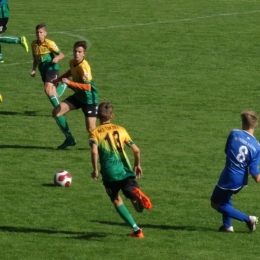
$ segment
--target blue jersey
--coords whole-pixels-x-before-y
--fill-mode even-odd
[[[236,190],[248,184],[248,174],[255,175],[259,174],[260,149],[260,145],[254,136],[245,131],[235,129],[231,131],[228,137],[225,148],[226,158],[226,163],[218,182],[218,186],[223,189]]]

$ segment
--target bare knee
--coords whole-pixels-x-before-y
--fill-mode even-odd
[[[114,198],[112,199],[111,200],[115,207],[117,207],[123,204],[122,198],[118,195]]]
[[[58,113],[56,108],[55,107],[52,111],[52,115],[54,118],[58,116],[57,115]]]
[[[49,82],[45,82],[44,87],[45,94],[49,97],[51,97],[53,95],[57,96],[55,95],[57,95],[55,86],[51,83]]]
[[[62,113],[60,105],[56,107],[52,110],[52,116],[55,118],[63,115],[63,113]]]

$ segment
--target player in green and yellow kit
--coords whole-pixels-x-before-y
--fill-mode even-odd
[[[1,49],[1,43],[16,44],[21,44],[25,49],[27,53],[28,51],[28,45],[25,37],[23,36],[19,38],[15,37],[5,36],[6,37],[1,36],[1,34],[5,32],[7,29],[7,25],[9,18],[9,11],[8,0],[0,0],[0,59],[0,63],[4,63],[3,57]]]
[[[37,39],[31,42],[31,46],[33,58],[33,67],[30,75],[35,78],[36,72],[36,68],[38,67],[42,80],[44,84],[44,89],[45,93],[49,99],[54,108],[60,104],[58,98],[63,94],[67,86],[64,83],[57,87],[56,88],[56,84],[53,84],[52,80],[59,78],[59,68],[58,61],[64,58],[64,54],[60,50],[54,41],[46,39],[47,34],[46,25],[44,24],[38,24],[35,29],[36,29],[36,35]],[[64,128],[66,132],[64,132],[68,137],[71,136],[65,117],[61,116],[62,117],[56,119],[57,124],[63,129]]]
[[[91,175],[94,180],[97,180],[99,175],[98,166],[98,157],[101,167],[102,180],[107,193],[115,207],[116,211],[125,222],[130,225],[133,230],[129,235],[133,237],[143,238],[144,236],[142,231],[135,222],[125,206],[124,206],[123,201],[119,194],[120,189],[126,197],[130,199],[137,212],[142,212],[144,208],[151,209],[152,205],[149,198],[140,190],[136,178],[140,178],[142,174],[142,169],[140,165],[140,150],[130,137],[125,128],[121,126],[113,124],[109,121],[114,117],[113,110],[113,106],[107,102],[103,102],[98,107],[98,117],[100,121],[100,125],[89,134],[89,142],[91,146],[91,154],[93,169]],[[128,158],[124,150],[125,145],[131,148],[135,158],[133,171]]]
[[[71,110],[73,110],[81,108],[85,116],[86,131],[87,129],[88,133],[96,127],[96,120],[98,99],[98,95],[97,90],[94,84],[92,76],[91,69],[88,63],[84,58],[86,54],[87,45],[86,41],[79,41],[74,44],[73,51],[74,57],[69,63],[70,69],[56,80],[52,81],[55,83],[61,81],[69,86],[74,92],[74,94],[61,102],[59,106],[54,108],[53,115],[56,119],[56,120]],[[61,128],[66,137],[65,141],[57,149],[65,149],[69,146],[72,146],[76,144],[76,142],[72,135],[68,136],[68,129]],[[72,77],[72,80],[69,80],[68,77]]]

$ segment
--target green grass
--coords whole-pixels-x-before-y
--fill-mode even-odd
[[[136,221],[144,230],[145,240],[130,239],[124,235],[131,231],[117,215],[104,190],[101,180],[94,182],[90,177],[92,167],[82,111],[72,111],[66,117],[78,144],[64,152],[55,150],[64,138],[51,116],[51,105],[45,96],[39,75],[34,79],[29,76],[33,58],[17,45],[1,45],[5,63],[0,65],[0,92],[5,100],[0,105],[0,206],[0,235],[1,259],[40,259],[73,259],[77,260],[128,259],[259,259],[258,241],[260,237],[259,229],[251,235],[244,224],[234,221],[235,234],[226,234],[215,232],[221,224],[221,215],[211,209],[209,205],[209,198],[224,164],[224,147],[227,135],[232,128],[240,128],[239,112],[250,107],[259,113],[259,42],[260,2],[239,0],[221,1],[190,0],[182,1],[163,0],[137,1],[96,0],[79,3],[68,1],[14,1],[10,2],[11,15],[6,36],[26,36],[29,42],[35,39],[34,28],[40,21],[48,25],[48,37],[56,42],[66,56],[60,63],[62,73],[67,70],[74,42],[86,38],[91,44],[87,56],[100,97],[100,101],[109,100],[115,107],[115,123],[125,126],[133,139],[141,149],[144,175],[139,182],[142,189],[150,196],[154,206],[152,210],[141,214],[135,213],[129,201],[124,202]],[[260,216],[258,205],[258,186],[250,180],[249,186],[234,197],[234,206],[247,213]],[[60,188],[51,186],[56,170],[67,169],[73,176],[72,187]],[[72,93],[68,89],[63,98]],[[255,134],[260,140],[260,131]]]

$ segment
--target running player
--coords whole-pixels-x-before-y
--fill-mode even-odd
[[[140,190],[136,178],[140,178],[142,174],[142,169],[140,165],[140,150],[130,137],[125,128],[111,123],[110,120],[114,117],[113,110],[113,106],[107,102],[103,102],[98,107],[98,117],[101,124],[89,134],[89,142],[91,146],[91,154],[93,169],[91,176],[94,180],[97,180],[99,175],[98,166],[98,157],[100,161],[102,180],[107,193],[117,212],[120,216],[134,231],[128,235],[132,237],[143,238],[144,236],[142,230],[135,222],[124,204],[119,192],[121,189],[126,198],[129,198],[137,212],[143,212],[143,208],[151,209],[152,205],[149,198]],[[133,171],[128,158],[123,147],[126,145],[131,148],[135,158]]]
[[[55,83],[61,81],[74,91],[74,94],[61,102],[59,106],[55,107],[53,111],[53,117],[57,120],[65,114],[71,110],[73,110],[81,108],[85,116],[86,131],[91,132],[96,126],[96,121],[98,98],[98,93],[93,81],[90,65],[88,63],[84,58],[86,54],[87,45],[86,41],[79,41],[75,43],[73,48],[74,58],[70,60],[69,65],[70,69],[56,80],[52,81]],[[69,146],[74,146],[76,143],[76,141],[69,131],[69,128],[64,125],[59,125],[66,138],[64,142],[57,149],[65,149]],[[69,80],[68,77],[72,77],[72,80]]]
[[[232,224],[232,218],[246,223],[250,231],[255,231],[258,220],[257,216],[250,216],[234,208],[233,209],[231,196],[238,193],[242,188],[248,184],[248,175],[250,174],[254,180],[258,183],[260,182],[260,173],[259,169],[260,155],[260,144],[253,135],[254,131],[258,124],[258,119],[257,114],[253,111],[245,111],[241,113],[242,125],[242,130],[235,129],[231,131],[228,137],[225,148],[226,159],[226,163],[218,182],[211,197],[211,206],[216,210],[222,214],[223,225],[218,230],[222,232],[234,232]]]
[[[58,61],[64,58],[64,54],[60,50],[54,41],[46,39],[47,34],[46,25],[42,23],[37,25],[35,29],[36,29],[36,35],[37,39],[31,42],[31,46],[33,58],[33,67],[31,73],[30,72],[31,77],[35,77],[36,73],[37,66],[41,75],[41,78],[44,84],[44,91],[47,96],[53,107],[57,107],[59,104],[58,98],[63,94],[67,86],[64,84],[62,84],[56,88],[56,86],[52,82],[53,79],[57,79],[59,76],[59,68]],[[63,116],[56,120],[58,125],[67,125],[66,119]]]
[[[4,63],[4,61],[1,48],[1,43],[15,44],[19,44],[22,45],[25,49],[27,53],[28,51],[28,45],[25,36],[21,36],[20,38],[7,36],[4,37],[2,36],[1,35],[3,33],[7,30],[7,25],[9,18],[9,13],[10,15],[8,3],[9,0],[0,0],[0,58],[0,63]]]

